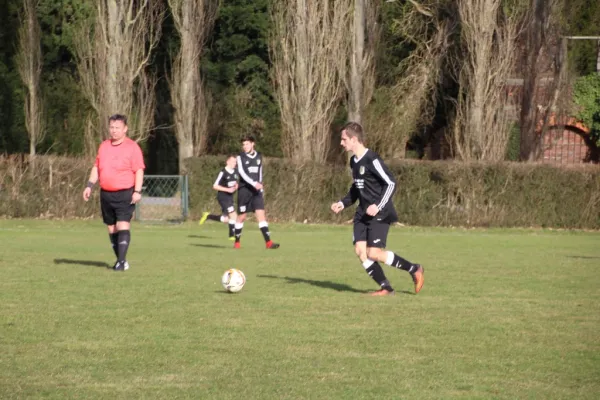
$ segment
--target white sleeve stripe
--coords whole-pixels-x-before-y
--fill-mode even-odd
[[[244,170],[242,161],[241,156],[238,156],[237,159],[238,168],[238,172],[240,173],[241,178],[245,180],[245,181],[253,186],[254,186],[255,182],[248,176]]]
[[[395,185],[394,183],[384,171],[379,160],[375,159],[373,162],[374,167],[380,175],[385,181],[388,185],[388,186],[383,196],[381,202],[377,206],[380,210],[384,208],[394,191]]]
[[[219,183],[223,175],[223,173],[221,170],[213,185],[214,186],[219,185]]]

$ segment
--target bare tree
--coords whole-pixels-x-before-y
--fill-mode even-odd
[[[407,7],[400,20],[396,21],[395,28],[414,49],[401,65],[402,73],[396,84],[385,93],[377,104],[373,103],[367,110],[365,121],[369,138],[369,145],[377,150],[382,156],[390,158],[403,158],[407,141],[420,125],[427,125],[434,116],[434,106],[436,99],[436,88],[439,82],[442,65],[449,48],[449,37],[452,26],[442,15],[447,6],[443,0],[429,0],[422,2],[410,1],[410,7]]]
[[[87,127],[94,126],[94,138],[103,138],[107,131],[108,117],[115,113],[123,113],[129,116],[129,135],[139,141],[147,137],[152,121],[155,98],[154,93],[155,78],[151,77],[146,69],[149,63],[150,56],[159,39],[164,11],[161,2],[154,0],[97,0],[93,24],[83,23],[76,38],[76,47],[77,65],[84,93],[95,111],[96,124]]]
[[[556,103],[561,86],[561,77],[565,74],[561,71],[565,64],[562,60],[564,56],[564,44],[551,43],[556,40],[551,33],[555,15],[559,15],[560,0],[530,0],[530,12],[527,17],[525,33],[526,37],[525,46],[524,68],[520,118],[521,131],[520,148],[520,158],[524,161],[534,161],[538,159],[542,151],[543,135],[538,134],[540,120],[547,120],[548,113],[554,107],[548,103]],[[554,70],[553,77],[548,76],[546,72]],[[556,56],[550,57],[553,47]],[[546,130],[545,122],[542,130]]]
[[[482,160],[499,161],[504,159],[510,131],[508,104],[509,99],[505,84],[514,66],[516,55],[516,41],[519,18],[515,15],[507,15],[501,8],[502,0],[459,0],[458,5],[461,27],[461,48],[456,60],[459,89],[456,112],[453,129],[453,149],[457,158],[468,161],[473,160]]]
[[[331,137],[330,129],[335,113],[344,93],[343,81],[347,71],[346,65],[349,42],[350,13],[352,0],[274,0],[272,12],[274,27],[274,34],[271,39],[271,54],[273,62],[273,72],[276,88],[276,97],[281,111],[282,129],[282,147],[285,155],[295,161],[311,161],[324,162],[328,152]]]
[[[43,140],[45,132],[44,121],[44,113],[40,85],[40,81],[42,69],[42,57],[40,40],[41,36],[40,26],[37,17],[36,8],[39,0],[24,0],[21,15],[21,23],[18,35],[17,69],[26,90],[25,95],[25,123],[29,138],[30,148],[29,155],[32,163],[36,154],[36,146]]]
[[[182,172],[184,170],[184,159],[202,154],[205,148],[208,134],[208,118],[209,114],[208,105],[200,71],[200,65],[202,50],[216,18],[219,2],[218,0],[168,0],[175,26],[180,36],[180,48],[173,64],[170,85],[172,103],[174,108],[175,131],[179,148],[179,167]]]
[[[377,50],[381,33],[381,29],[377,21],[381,6],[379,1],[354,0],[352,31],[353,35],[352,44],[349,55],[350,72],[348,78],[348,119],[355,122],[362,123],[362,119],[364,107],[369,103],[373,94],[375,83],[375,57]]]

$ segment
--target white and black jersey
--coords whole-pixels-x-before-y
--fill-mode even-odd
[[[225,166],[219,173],[214,183],[214,186],[218,185],[229,188],[234,187],[238,180],[238,173],[234,170],[228,170]]]
[[[255,151],[252,153],[241,152],[237,158],[237,166],[240,179],[240,188],[246,187],[254,190],[254,186],[257,182],[262,183],[262,169],[263,165],[261,153]]]
[[[378,206],[379,212],[376,216],[377,220],[389,223],[396,222],[398,219],[392,200],[396,186],[395,179],[389,169],[377,154],[367,149],[360,159],[353,155],[350,161],[350,166],[352,171],[353,183],[348,193],[341,201],[345,208],[353,204],[359,199],[359,203],[356,213],[355,219],[361,219],[366,216],[366,211],[369,206],[374,204]]]

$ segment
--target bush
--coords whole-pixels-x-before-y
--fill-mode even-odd
[[[600,167],[589,165],[568,168],[535,164],[507,163],[498,164],[414,161],[405,160],[388,164],[397,179],[397,189],[394,200],[401,222],[409,225],[436,226],[506,227],[540,227],[600,229]],[[0,216],[7,218],[79,218],[100,217],[98,190],[94,191],[92,199],[86,203],[80,198],[90,170],[90,162],[84,159],[49,156],[37,156],[34,170],[21,156],[0,157]],[[350,220],[354,214],[349,210],[337,216],[329,211],[330,204],[344,196],[351,184],[350,172],[347,166],[313,164],[295,165],[284,159],[265,159],[265,194],[268,216],[271,221],[280,221],[341,223]],[[190,216],[197,219],[204,210],[219,211],[212,185],[219,171],[224,165],[225,157],[207,156],[186,160],[189,173],[190,201]]]
[[[405,161],[388,164],[397,179],[397,189],[394,200],[401,222],[412,225],[431,226],[480,226],[511,227],[600,228],[600,169],[594,166],[567,168],[536,164],[502,163],[497,164],[413,161]],[[349,168],[340,166],[305,164],[296,166],[282,159],[267,159],[265,163],[265,194],[267,211],[271,220],[303,222],[340,222],[353,218],[349,211],[337,217],[329,211],[330,204],[344,196],[351,183]],[[190,213],[196,218],[204,210],[218,210],[212,184],[224,162],[224,157],[204,157],[188,160],[190,192]]]

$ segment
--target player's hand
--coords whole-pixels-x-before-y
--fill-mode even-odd
[[[262,183],[258,182],[256,182],[254,186],[257,190],[262,190],[264,186],[263,185]]]
[[[343,203],[339,202],[338,202],[331,204],[331,209],[336,215],[344,209],[344,207]]]
[[[142,196],[140,193],[134,192],[132,195],[132,197],[131,204],[135,204],[139,202],[141,200]]]
[[[227,191],[228,193],[233,194],[236,190],[237,189],[234,185],[234,187],[228,188]]]
[[[91,195],[92,189],[88,187],[86,187],[83,192],[83,197],[84,201],[88,201]]]
[[[379,211],[377,205],[373,204],[369,206],[366,211],[367,215],[372,216],[376,216]]]

